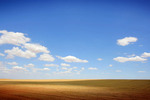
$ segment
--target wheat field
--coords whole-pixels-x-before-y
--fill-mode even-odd
[[[72,80],[24,80],[17,80],[5,79],[1,79],[0,82],[0,100],[150,100],[150,80],[95,80],[97,79],[89,80],[84,79]]]

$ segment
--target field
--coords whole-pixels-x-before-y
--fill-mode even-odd
[[[48,100],[150,100],[150,80],[18,80],[4,79],[0,79],[0,100]]]

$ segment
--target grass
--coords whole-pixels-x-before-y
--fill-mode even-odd
[[[11,100],[12,98],[17,99],[40,99],[44,98],[44,99],[59,100],[70,100],[70,99],[74,100],[78,99],[79,100],[81,99],[90,100],[94,98],[96,99],[105,100],[131,100],[135,99],[138,100],[150,100],[150,80],[0,80],[0,97],[1,97],[5,99],[9,99]]]

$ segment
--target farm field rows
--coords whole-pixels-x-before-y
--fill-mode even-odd
[[[150,80],[80,80],[53,80],[17,80],[1,79],[0,82],[0,96],[1,100],[150,100]]]

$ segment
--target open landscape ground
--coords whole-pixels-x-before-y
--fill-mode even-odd
[[[5,79],[1,79],[0,82],[0,100],[48,100],[150,100],[150,80],[17,80]]]

